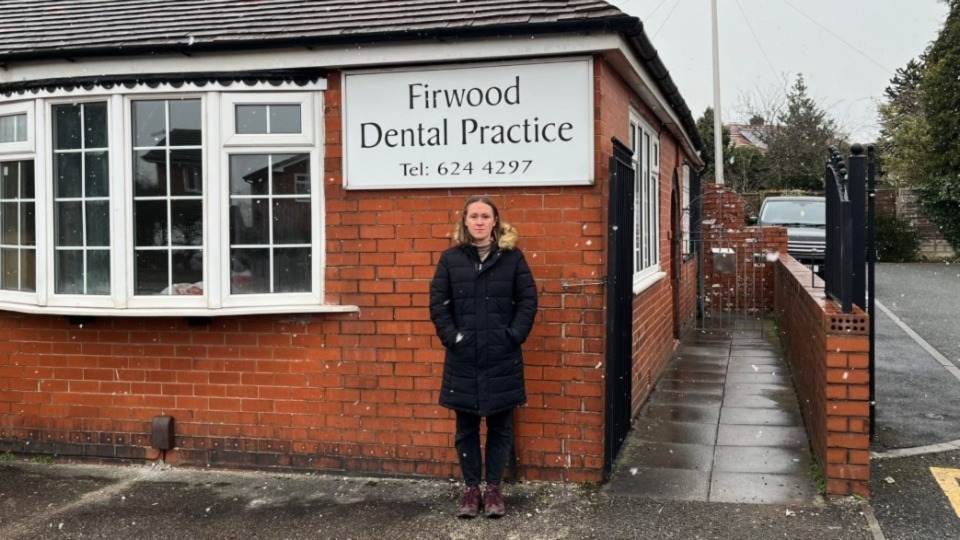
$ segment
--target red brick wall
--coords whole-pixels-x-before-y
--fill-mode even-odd
[[[174,416],[177,448],[166,455],[168,461],[188,465],[337,470],[386,474],[460,476],[453,445],[453,414],[436,404],[444,353],[428,316],[428,285],[440,252],[446,247],[464,199],[478,190],[346,191],[342,189],[341,76],[331,71],[324,99],[325,150],[323,176],[326,224],[326,302],[360,306],[360,313],[216,318],[209,324],[192,326],[182,318],[102,318],[74,325],[64,317],[0,313],[0,450],[98,458],[156,459],[159,453],[149,448],[150,421],[157,414]],[[533,333],[524,346],[529,403],[517,412],[517,444],[521,475],[533,480],[598,481],[602,476],[605,307],[607,171],[612,135],[626,140],[629,102],[637,100],[610,67],[600,57],[595,61],[596,186],[489,189],[505,220],[515,224],[538,285],[541,306]],[[658,376],[673,346],[671,283],[668,278],[636,298],[638,378],[648,381]],[[677,150],[663,131],[661,208],[669,209],[669,175]],[[669,247],[664,243],[663,268],[669,269]],[[685,306],[694,306],[691,290],[684,290]],[[661,232],[668,234],[668,211]]]
[[[791,257],[785,257],[776,266],[776,312],[786,353],[790,364],[814,455],[823,470],[827,495],[869,495],[870,456],[869,449],[869,380],[868,358],[869,344],[867,315],[855,307],[852,314],[841,314],[835,302],[823,299],[823,281],[811,275],[811,271]]]
[[[787,256],[787,233],[784,227],[758,227],[745,225],[745,202],[739,195],[722,185],[704,184],[702,188],[703,212],[702,224],[704,263],[704,310],[709,313],[734,312],[761,312],[771,310],[774,304],[774,272],[775,262],[778,258]],[[726,261],[733,269],[715,267],[713,249],[732,250],[731,261]]]

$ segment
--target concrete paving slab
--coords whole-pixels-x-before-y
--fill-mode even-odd
[[[792,380],[789,373],[782,369],[778,371],[759,372],[759,366],[757,371],[745,371],[730,373],[727,374],[725,382],[730,383],[770,384],[785,386],[792,386]]]
[[[729,364],[727,372],[728,374],[743,373],[776,373],[784,371],[787,371],[787,367],[780,363],[759,364],[744,362],[742,363],[733,363]]]
[[[714,405],[665,404],[655,403],[649,403],[642,410],[641,417],[661,421],[695,423],[716,425],[720,417],[720,404]]]
[[[812,459],[810,453],[805,449],[774,447],[747,447],[717,446],[714,454],[713,468],[715,472],[758,473],[796,475],[809,475]]]
[[[699,371],[694,371],[686,369],[670,370],[665,372],[661,380],[668,380],[692,382],[723,383],[726,381],[726,375],[723,373],[715,373]]]
[[[636,443],[628,445],[623,450],[619,461],[633,467],[655,469],[674,469],[697,470],[709,474],[712,467],[715,446],[709,445],[699,445],[636,441]]]
[[[785,384],[759,383],[733,382],[726,382],[724,390],[725,396],[736,395],[766,395],[779,392],[792,392],[794,388]]]
[[[726,357],[729,353],[729,347],[721,345],[690,345],[682,344],[677,352],[678,355],[683,356],[715,356]]]
[[[696,382],[686,381],[664,380],[657,384],[657,387],[669,391],[673,391],[689,393],[695,393],[717,395],[722,395],[724,391],[724,383],[716,382]]]
[[[790,410],[794,411],[799,410],[799,405],[794,395],[769,394],[764,395],[758,394],[739,394],[737,395],[725,395],[723,399],[723,407],[768,408]]]
[[[722,361],[718,362],[677,361],[665,370],[664,377],[668,377],[671,373],[678,372],[685,372],[687,371],[703,373],[714,373],[725,374],[727,371],[727,363]]]
[[[717,435],[717,446],[743,446],[758,447],[771,446],[807,449],[809,445],[805,429],[801,427],[779,426],[749,426],[720,424]]]
[[[770,365],[785,366],[783,360],[778,357],[752,356],[731,356],[729,359],[729,365],[736,365],[743,364],[750,365]]]
[[[757,408],[723,407],[720,414],[719,424],[742,425],[756,425],[789,426],[802,427],[804,423],[799,411],[786,411],[781,409]]]
[[[641,419],[636,424],[630,435],[639,441],[707,445],[715,445],[717,441],[717,425],[674,422],[653,421],[646,419]]]
[[[810,475],[785,475],[715,472],[711,483],[709,501],[715,502],[765,504],[801,504],[811,501],[816,494],[816,489],[808,479],[804,477]]]
[[[702,394],[698,393],[694,394],[683,392],[656,389],[648,399],[648,403],[667,403],[697,405],[720,405],[723,399],[722,394]]]
[[[631,467],[627,473],[618,475],[610,481],[606,489],[607,493],[665,500],[708,501],[710,486],[710,475],[694,470],[670,469],[658,469]]]

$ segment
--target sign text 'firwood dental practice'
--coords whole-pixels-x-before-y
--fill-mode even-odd
[[[589,59],[575,61],[348,74],[344,88],[345,146],[345,185],[351,189],[592,184],[592,107]]]

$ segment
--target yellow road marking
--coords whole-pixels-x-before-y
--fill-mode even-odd
[[[960,470],[954,469],[947,469],[932,467],[929,469],[946,495],[957,515],[960,517]]]

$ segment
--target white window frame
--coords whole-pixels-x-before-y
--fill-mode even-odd
[[[117,243],[115,236],[122,231],[126,233],[127,227],[117,227],[116,222],[117,201],[115,196],[116,182],[115,154],[111,99],[106,96],[91,97],[76,99],[50,99],[43,103],[44,116],[41,130],[38,151],[38,160],[43,162],[44,174],[35,173],[37,199],[35,216],[37,220],[38,240],[37,266],[39,275],[41,264],[45,272],[45,279],[43,285],[38,281],[38,293],[42,287],[49,306],[110,308],[115,306],[112,295],[89,295],[55,294],[56,278],[55,272],[56,242],[54,187],[54,157],[53,108],[58,105],[107,102],[107,112],[109,169],[111,177],[109,181],[110,199],[109,203],[111,244],[109,248],[111,260],[111,283],[116,279],[116,267],[112,262],[117,255],[115,250]],[[43,250],[39,251],[41,247],[40,227],[42,222],[46,234],[43,238]]]
[[[222,93],[221,117],[224,137],[222,142],[223,146],[281,146],[314,145],[317,141],[314,124],[314,94],[306,92],[272,93],[264,92],[250,93]],[[265,134],[237,134],[236,129],[236,105],[300,105],[301,133]]]
[[[640,293],[665,277],[666,273],[661,270],[660,245],[660,182],[659,173],[660,151],[659,134],[634,110],[630,111],[630,140],[633,153],[632,162],[635,173],[634,200],[634,261],[633,290],[634,294]]]
[[[326,265],[324,203],[322,184],[323,167],[322,123],[315,113],[322,109],[324,80],[306,89],[301,87],[287,91],[265,83],[238,91],[223,86],[203,87],[188,84],[178,90],[166,84],[158,88],[140,87],[51,92],[35,99],[0,104],[0,113],[28,112],[28,143],[0,144],[0,161],[34,160],[36,209],[36,293],[0,290],[0,309],[30,313],[101,316],[209,316],[251,314],[324,312],[354,312],[357,307],[323,304]],[[164,100],[169,99],[201,99],[204,215],[203,268],[204,295],[134,295],[133,147],[132,102],[139,100]],[[307,293],[230,294],[229,221],[221,218],[229,214],[229,155],[242,153],[263,154],[309,154],[312,191],[297,198],[311,203],[311,290]],[[55,236],[51,176],[53,169],[53,105],[107,101],[110,188],[110,225],[111,287],[109,296],[55,294],[54,257]],[[236,135],[233,106],[243,103],[301,105],[301,134]]]
[[[33,153],[35,150],[35,143],[36,121],[34,111],[35,106],[33,101],[25,101],[17,103],[0,104],[0,116],[14,116],[24,114],[26,115],[25,121],[27,130],[27,135],[25,141],[13,141],[4,143],[0,143],[0,154],[17,153]]]

